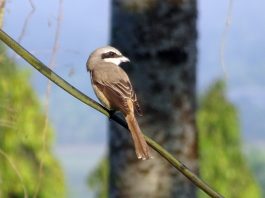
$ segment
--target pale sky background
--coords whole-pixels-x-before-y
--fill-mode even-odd
[[[263,144],[265,137],[263,130],[265,129],[265,77],[265,16],[264,12],[265,2],[261,0],[249,1],[233,1],[231,24],[226,33],[225,48],[225,69],[228,76],[228,98],[238,107],[242,131],[242,138],[246,144]],[[88,107],[53,85],[50,100],[50,118],[56,133],[55,153],[60,160],[65,172],[69,187],[69,197],[81,197],[85,194],[91,193],[86,187],[85,181],[89,171],[94,167],[104,154],[106,150],[107,132],[107,120],[103,115]],[[60,46],[57,58],[55,72],[82,91],[95,99],[95,95],[92,91],[89,78],[85,68],[86,61],[89,54],[93,49],[108,44],[110,24],[110,2],[106,0],[91,0],[87,1],[77,0],[73,1],[63,0],[63,16],[59,42]],[[199,0],[198,5],[198,59],[197,70],[198,82],[197,87],[199,92],[204,91],[216,78],[225,76],[220,61],[220,48],[228,10],[228,1],[215,1]],[[58,11],[58,1],[52,0],[33,0],[37,9],[30,19],[21,44],[46,64],[48,64],[54,40]],[[7,0],[4,24],[4,30],[17,41],[22,30],[23,24],[31,8],[28,0]],[[44,102],[47,79],[18,57],[17,60],[26,68],[32,70],[33,75],[31,81],[41,100]]]

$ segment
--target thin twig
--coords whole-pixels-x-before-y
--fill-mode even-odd
[[[36,7],[32,0],[29,0],[29,2],[32,8],[32,10],[36,10]]]
[[[31,4],[31,9],[27,16],[26,17],[23,25],[22,28],[21,32],[18,38],[18,43],[21,43],[22,40],[25,35],[28,25],[29,22],[36,9],[36,8],[32,0],[29,0],[30,6]]]
[[[23,188],[24,196],[24,198],[28,198],[28,193],[22,177],[19,170],[17,168],[15,164],[7,154],[1,149],[0,150],[0,154],[4,157],[5,157],[8,162],[15,172],[17,176],[20,181]]]
[[[22,57],[31,65],[45,76],[55,83],[57,85],[73,96],[79,100],[84,103],[107,116],[111,119],[115,121],[124,127],[128,129],[127,124],[121,118],[116,115],[111,116],[111,113],[105,108],[84,94],[60,77],[45,65],[39,60],[31,54],[15,41],[4,32],[0,29],[0,40],[1,40],[18,54]],[[146,136],[145,137],[147,143],[155,150],[165,159],[189,179],[197,186],[206,193],[210,196],[216,198],[220,198],[223,196],[216,192],[211,188],[203,181],[188,169],[186,166],[176,159],[168,152],[153,140]]]
[[[3,127],[15,129],[17,128],[15,127],[13,122],[6,121],[4,120],[0,120],[0,127]]]
[[[0,28],[2,28],[3,24],[3,20],[4,16],[3,18],[4,14],[5,0],[0,0]]]
[[[22,43],[21,42],[24,37],[26,33],[27,28],[30,20],[36,9],[36,8],[32,0],[29,0],[30,6],[31,4],[31,9],[27,16],[26,17],[23,24],[22,29],[19,35],[18,39],[18,43]],[[15,53],[13,57],[12,55],[12,59],[15,59],[16,58],[16,54]]]
[[[227,34],[231,24],[232,20],[233,0],[229,0],[229,2],[227,14],[225,22],[225,26],[221,37],[220,56],[220,60],[222,69],[224,74],[225,79],[228,79],[228,75],[226,66],[225,61],[225,50],[226,46]]]
[[[55,37],[53,46],[50,59],[48,66],[49,68],[54,69],[56,64],[56,59],[59,48],[60,47],[59,42],[60,34],[61,30],[61,26],[63,15],[63,0],[59,0],[59,6],[57,20],[57,24],[55,33]],[[45,153],[47,149],[47,142],[48,122],[48,117],[49,111],[50,97],[52,85],[52,82],[49,80],[47,85],[45,97],[45,116],[44,127],[42,131],[42,152]],[[33,198],[37,198],[39,193],[40,188],[42,183],[43,172],[43,168],[44,162],[42,157],[40,160],[38,179],[37,186]]]

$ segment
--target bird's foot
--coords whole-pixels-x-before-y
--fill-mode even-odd
[[[109,119],[111,119],[115,113],[117,111],[115,110],[109,110]]]

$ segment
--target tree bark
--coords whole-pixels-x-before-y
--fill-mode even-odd
[[[123,67],[127,72],[135,88],[144,116],[138,119],[141,129],[158,142],[193,171],[198,172],[197,138],[195,122],[196,78],[196,59],[197,55],[196,42],[197,37],[196,22],[197,11],[195,0],[112,0],[112,15],[111,44],[131,59],[131,65]],[[126,197],[130,198],[153,197],[196,197],[196,190],[193,184],[173,168],[154,151],[151,152],[155,159],[144,161],[138,160],[135,155],[131,135],[115,123],[111,123],[109,143],[110,151],[110,197]]]

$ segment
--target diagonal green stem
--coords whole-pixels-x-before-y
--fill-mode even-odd
[[[76,98],[82,102],[102,113],[111,119],[115,121],[127,129],[129,129],[125,121],[115,114],[113,115],[105,108],[81,92],[56,74],[50,69],[30,53],[15,41],[2,30],[0,28],[0,40],[1,40],[18,54],[37,70],[57,85]],[[203,181],[188,169],[186,166],[176,159],[168,152],[157,143],[149,137],[145,136],[147,143],[171,164],[189,179],[197,186],[211,197],[217,198],[221,198],[223,196],[216,192],[211,188]]]

